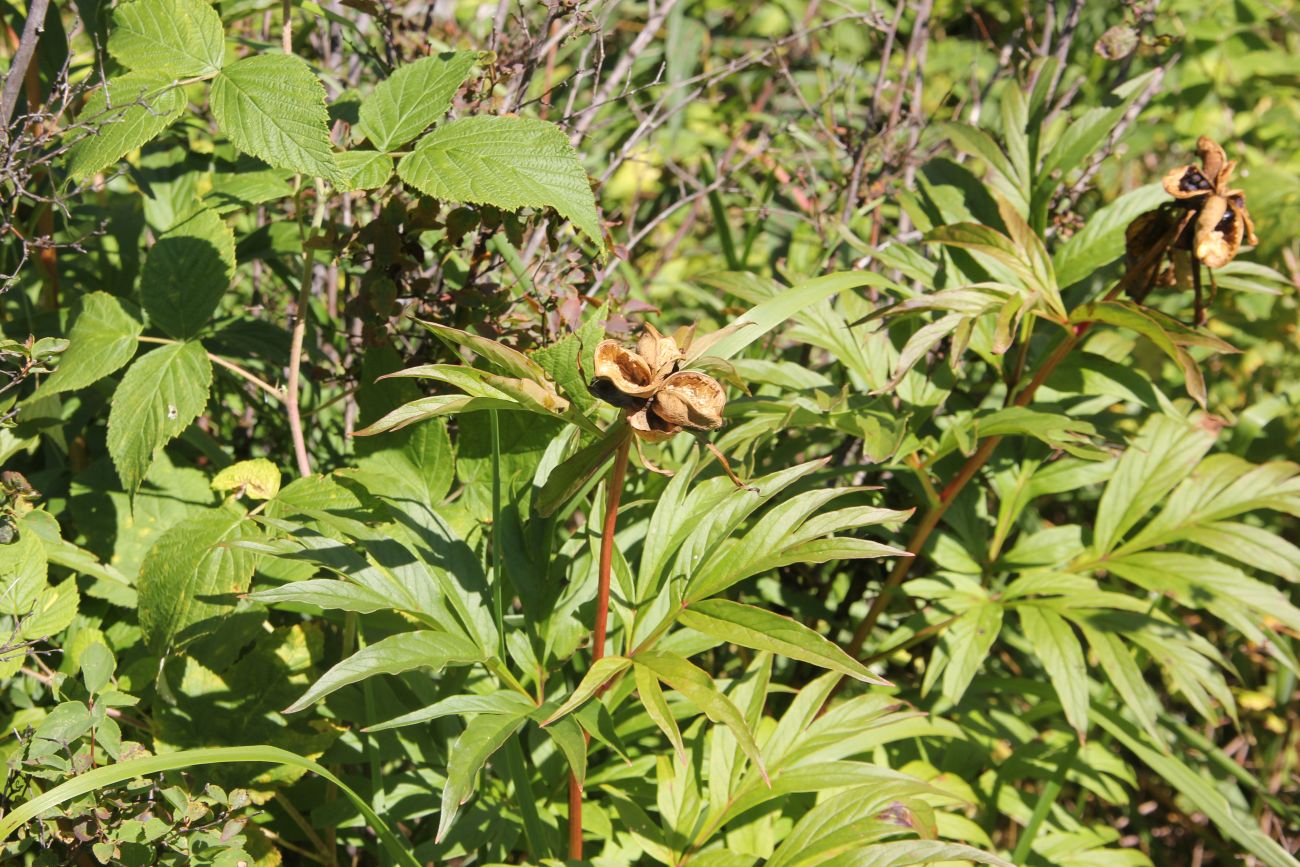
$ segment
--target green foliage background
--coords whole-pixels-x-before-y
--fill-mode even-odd
[[[0,3],[9,30],[0,59],[13,109],[0,144],[0,619],[6,863],[542,863],[753,865],[1296,863],[1300,548],[1300,363],[1296,349],[1300,187],[1300,11],[1289,1],[989,4],[675,0],[540,4],[137,0]],[[1225,147],[1261,241],[1205,281],[1209,321],[1197,323],[1185,253],[1170,284],[1133,294],[1124,229],[1169,199],[1159,180],[1193,161],[1200,135]],[[600,339],[632,341],[644,323],[696,329],[683,361],[727,387],[726,426],[705,436],[744,484],[692,435],[634,447],[623,484],[611,483],[629,448],[620,414],[587,392]],[[592,648],[593,621],[607,580],[609,642]]]

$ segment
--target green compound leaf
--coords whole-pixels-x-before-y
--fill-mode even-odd
[[[141,357],[128,369],[112,399],[108,423],[108,449],[125,489],[133,495],[143,480],[158,450],[182,432],[199,414],[206,404],[212,376],[211,364],[202,346],[197,343],[168,344]]]
[[[448,201],[490,205],[509,210],[551,207],[603,249],[604,245],[597,208],[587,175],[561,127],[543,121],[511,117],[478,116],[451,121],[420,140],[415,149],[398,163],[398,174],[403,180],[429,196]]]
[[[141,276],[141,290],[144,306],[153,324],[175,338],[186,339],[195,336],[206,324],[228,287],[235,268],[235,244],[232,230],[214,211],[206,209],[194,214],[163,234],[148,254]]]
[[[74,179],[83,180],[117,163],[121,158],[151,140],[182,115],[186,107],[185,95],[181,88],[173,86],[171,77],[156,71],[134,71],[109,80],[106,86],[92,93],[78,117],[79,122],[87,123],[94,127],[94,132],[77,140],[69,150],[68,172]]]
[[[211,5],[201,0],[133,0],[116,6],[113,17],[114,26],[108,44],[109,52],[125,66],[134,70],[149,70],[171,77],[206,76],[220,71],[224,57],[224,35],[219,15]]]
[[[273,167],[284,168],[333,181],[339,176],[329,137],[324,88],[307,63],[294,55],[265,54],[245,58],[223,69],[214,81],[211,94],[211,106],[218,125],[238,149],[261,159]]]
[[[454,52],[424,58],[400,67],[388,79],[376,86],[374,93],[361,103],[359,130],[379,151],[390,151],[407,143],[445,115],[456,92],[468,77],[478,58],[478,52]]]

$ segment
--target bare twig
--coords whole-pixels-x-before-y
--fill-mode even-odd
[[[5,77],[3,91],[0,91],[0,147],[7,147],[9,140],[9,124],[17,104],[18,97],[31,61],[44,28],[44,24],[49,5],[49,0],[32,0],[19,45]]]

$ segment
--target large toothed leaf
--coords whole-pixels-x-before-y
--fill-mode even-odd
[[[111,79],[106,86],[91,94],[78,117],[79,122],[93,125],[93,130],[77,139],[69,150],[68,172],[74,179],[85,179],[115,164],[126,155],[150,141],[179,117],[187,107],[183,89],[173,86],[171,77],[155,71],[144,70],[129,72]]]
[[[224,507],[201,513],[178,523],[158,538],[143,561],[139,581],[139,612],[140,624],[149,647],[156,652],[164,652],[188,629],[201,621],[231,611],[235,602],[235,595],[246,591],[260,554],[233,543],[261,539],[261,530],[236,507]]]
[[[552,208],[603,249],[604,244],[596,204],[587,175],[564,130],[544,121],[513,117],[474,116],[445,123],[419,141],[414,150],[398,163],[398,176],[427,195],[447,201],[486,204],[512,211],[523,207]]]
[[[245,58],[223,69],[213,82],[210,105],[220,128],[239,150],[257,157],[274,167],[289,169],[311,176],[334,180],[338,173],[329,137],[324,88],[308,64],[296,55],[262,54]]]
[[[163,346],[139,357],[126,372],[113,396],[109,414],[107,444],[110,455],[126,490],[133,494],[143,480],[158,450],[182,432],[196,418],[206,405],[212,376],[211,364],[203,347],[197,343],[178,343]]]
[[[468,77],[478,58],[477,52],[454,52],[424,58],[401,66],[389,78],[377,85],[373,93],[361,102],[358,130],[380,151],[391,151],[412,140],[445,115],[456,92]]]
[[[145,309],[154,325],[176,338],[187,339],[196,335],[207,323],[229,285],[235,266],[235,246],[233,232],[214,210],[205,209],[197,212],[163,234],[148,253],[141,276],[141,293]]]
[[[133,70],[152,71],[174,78],[210,75],[221,69],[224,57],[224,35],[219,15],[212,5],[202,0],[132,0],[116,5],[108,46],[110,53],[125,66]]]
[[[69,347],[61,356],[58,367],[33,395],[33,399],[82,388],[121,368],[133,357],[137,348],[141,324],[125,312],[117,299],[103,292],[93,292],[83,297],[81,310],[68,335]]]

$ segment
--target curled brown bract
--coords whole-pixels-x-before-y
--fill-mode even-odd
[[[689,342],[691,330],[682,330],[673,336],[665,336],[647,324],[633,352],[614,340],[605,340],[596,346],[594,376],[588,387],[595,396],[624,410],[630,427],[639,439],[649,442],[663,442],[685,429],[714,430],[722,426],[726,399],[725,391],[717,380],[701,372],[677,370],[684,357],[684,349],[678,341]]]

